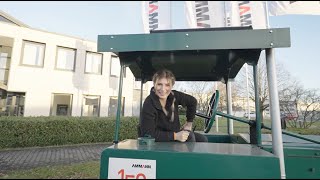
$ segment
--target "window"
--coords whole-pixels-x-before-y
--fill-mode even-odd
[[[9,61],[7,60],[11,57],[8,57],[8,53],[6,53],[0,52],[0,68],[9,68]]]
[[[85,95],[83,99],[82,116],[91,116],[99,117],[100,105],[100,96],[97,96]]]
[[[53,94],[52,98],[52,102],[51,111],[50,115],[55,116],[71,116],[72,108],[72,103],[73,95],[71,94]]]
[[[108,116],[116,116],[118,103],[118,97],[116,96],[111,96],[109,100]],[[125,97],[122,98],[121,107],[121,116],[124,116],[125,99]]]
[[[27,65],[43,67],[44,56],[45,52],[45,44],[39,43],[34,42],[24,41],[23,48],[23,54],[22,63],[20,64]]]
[[[87,52],[86,57],[85,73],[102,74],[102,54],[94,53],[90,52]]]
[[[21,92],[8,92],[4,90],[0,89],[0,116],[24,116],[24,111],[25,97],[25,93]]]
[[[75,49],[59,47],[57,49],[57,53],[56,68],[58,69],[65,70],[74,71],[74,64],[76,55],[76,51]]]
[[[133,89],[136,89],[140,90],[141,88],[141,81],[134,81],[134,85]],[[147,90],[147,83],[144,83],[143,86],[143,90]]]
[[[0,84],[8,85],[7,84],[9,72],[9,70],[11,58],[8,52],[9,50],[11,53],[11,48],[9,47],[4,48],[3,46],[1,47],[0,48]],[[4,52],[5,51],[7,52]]]
[[[120,69],[121,67],[119,58],[115,56],[111,56],[110,74],[110,76],[119,77],[120,77]],[[125,68],[123,74],[124,79],[126,76],[126,68]]]

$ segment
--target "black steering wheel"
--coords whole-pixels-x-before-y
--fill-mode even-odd
[[[219,99],[219,92],[217,89],[216,91],[211,97],[209,103],[209,107],[208,105],[206,116],[210,118],[204,118],[205,120],[205,125],[204,132],[207,133],[209,132],[215,120],[215,118],[217,110]]]

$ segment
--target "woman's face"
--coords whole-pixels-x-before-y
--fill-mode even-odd
[[[167,98],[171,92],[173,85],[172,86],[172,81],[170,79],[164,78],[160,78],[162,79],[158,79],[154,85],[155,93],[160,99],[167,99]]]

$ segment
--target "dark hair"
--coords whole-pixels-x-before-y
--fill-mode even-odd
[[[173,73],[170,70],[164,69],[161,70],[159,70],[154,74],[152,79],[154,84],[155,84],[157,80],[163,78],[170,79],[172,83],[173,86],[175,83],[175,77]]]

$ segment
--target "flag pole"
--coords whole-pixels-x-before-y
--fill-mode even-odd
[[[169,5],[170,11],[169,10],[170,14],[169,17],[170,15],[170,23],[169,27],[170,25],[169,29],[172,29],[172,1],[169,1]]]
[[[265,28],[269,29],[270,28],[269,21],[269,14],[268,5],[268,1],[265,1],[265,5],[266,17],[266,25],[267,27]]]
[[[247,96],[247,110],[248,118],[250,121],[250,110],[249,95],[249,84],[248,80],[249,82],[248,77],[248,65],[246,62],[245,66],[246,74],[246,82]]]

